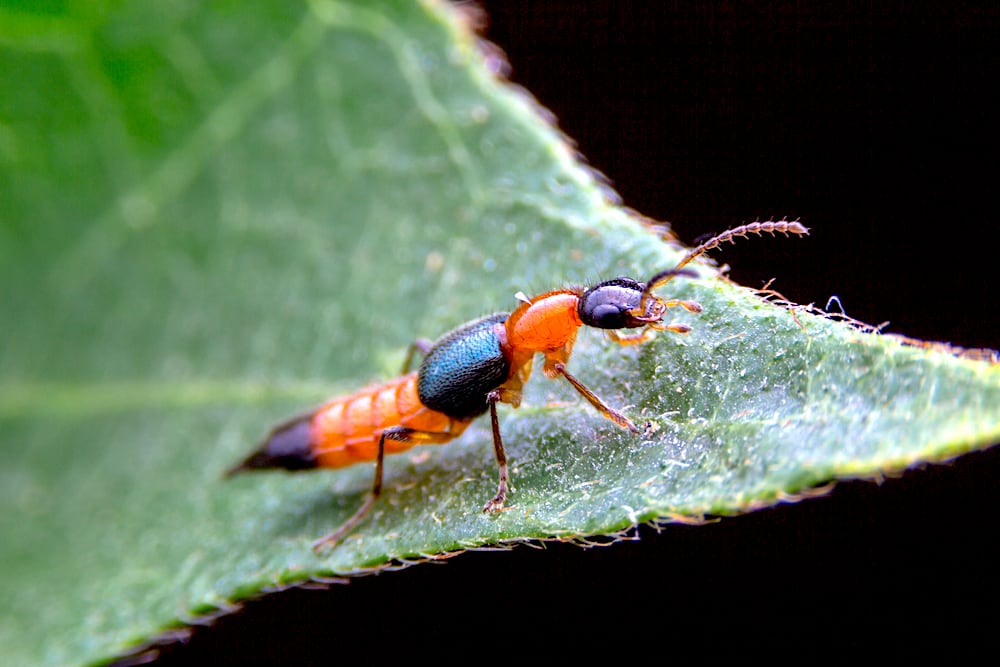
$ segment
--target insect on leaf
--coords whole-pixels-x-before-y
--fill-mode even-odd
[[[0,9],[0,323],[0,594],[0,645],[9,664],[69,664],[107,661],[191,620],[283,585],[474,547],[527,540],[612,534],[648,520],[744,512],[835,479],[867,476],[988,446],[1000,438],[1000,372],[996,365],[909,345],[804,311],[780,307],[720,278],[711,264],[699,260],[666,287],[664,297],[699,301],[703,315],[674,309],[691,334],[661,333],[644,345],[620,347],[593,330],[582,331],[568,366],[589,388],[645,428],[636,436],[603,419],[565,383],[531,378],[521,408],[499,413],[514,485],[505,512],[488,516],[479,511],[497,487],[488,419],[479,420],[454,442],[387,458],[384,493],[370,516],[339,546],[317,556],[309,546],[355,511],[371,484],[372,466],[298,474],[223,476],[274,424],[335,394],[396,375],[411,342],[518,303],[515,296],[622,274],[642,279],[675,265],[684,253],[616,204],[524,93],[501,82],[457,11],[440,3],[318,1],[307,3],[154,3],[74,4],[47,14],[17,5]]]

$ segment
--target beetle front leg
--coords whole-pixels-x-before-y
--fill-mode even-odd
[[[645,343],[653,338],[656,332],[661,331],[669,331],[674,333],[683,334],[689,333],[692,329],[690,325],[678,323],[665,324],[661,323],[652,323],[643,328],[639,333],[624,334],[617,330],[606,330],[608,337],[613,341],[621,345],[632,345]]]

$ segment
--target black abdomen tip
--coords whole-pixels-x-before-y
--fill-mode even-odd
[[[249,470],[275,468],[290,470],[302,470],[316,467],[316,460],[311,448],[312,434],[311,422],[313,414],[309,414],[294,419],[274,428],[258,449],[239,464],[228,470],[227,476]]]

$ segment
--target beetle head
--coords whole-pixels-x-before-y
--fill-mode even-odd
[[[585,290],[579,299],[578,313],[582,322],[588,326],[603,329],[627,329],[647,326],[661,321],[667,307],[664,301],[651,293],[651,289],[661,285],[677,275],[695,275],[691,271],[672,269],[655,274],[648,283],[641,283],[631,278],[621,277],[602,282]]]

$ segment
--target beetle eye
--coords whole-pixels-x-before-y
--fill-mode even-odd
[[[590,313],[591,318],[593,323],[590,325],[597,328],[610,329],[616,329],[623,328],[625,324],[625,311],[614,304],[600,304],[593,308]]]

